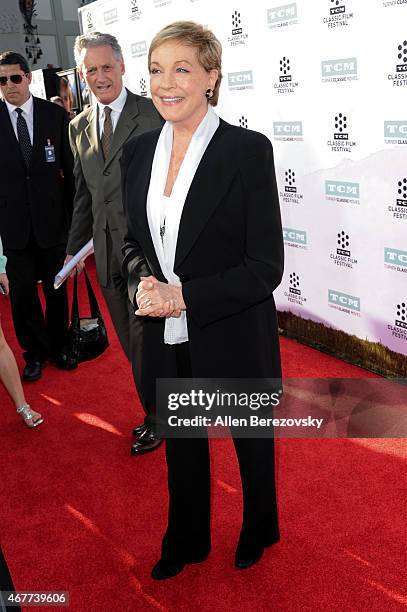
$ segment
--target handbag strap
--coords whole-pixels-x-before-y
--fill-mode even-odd
[[[74,279],[73,295],[72,299],[71,318],[71,326],[74,328],[79,329],[80,325],[79,316],[78,297],[77,280],[77,274],[75,274]]]
[[[96,297],[90,282],[86,269],[84,269],[85,279],[87,287],[88,297],[92,318],[101,318],[101,314]],[[77,276],[75,275],[75,281]]]
[[[72,302],[71,315],[71,326],[79,330],[80,326],[79,310],[78,297],[78,274],[76,273],[74,277],[74,282]],[[102,319],[100,309],[97,302],[95,294],[91,285],[86,269],[84,269],[84,274],[87,288],[88,298],[92,318]]]

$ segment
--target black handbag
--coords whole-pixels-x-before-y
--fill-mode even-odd
[[[71,315],[71,322],[67,333],[66,352],[66,369],[73,369],[77,367],[79,363],[93,359],[103,353],[109,345],[106,328],[93,290],[88,276],[86,270],[84,270],[84,275],[87,287],[88,297],[90,307],[91,317],[85,318],[79,318],[78,297],[78,274],[75,274]]]

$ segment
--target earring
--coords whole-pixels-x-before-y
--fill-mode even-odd
[[[209,89],[206,90],[205,94],[206,98],[210,99],[211,98],[212,98],[214,94],[213,90],[209,88]]]

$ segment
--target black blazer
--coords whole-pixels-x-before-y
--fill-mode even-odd
[[[16,136],[13,129],[5,102],[0,101],[0,132],[1,136],[0,157],[0,232],[5,249],[21,249],[26,246],[29,238],[31,223],[36,241],[41,248],[49,248],[66,242],[71,215],[74,189],[73,172],[73,158],[68,139],[68,121],[66,112],[57,105],[41,99],[33,97],[33,149],[30,167],[26,168]],[[55,162],[47,162],[45,156],[45,147],[49,140],[55,151]]]
[[[283,243],[281,222],[271,143],[264,135],[230,125],[222,120],[200,162],[186,199],[180,223],[174,269],[181,280],[184,299],[187,307],[187,320],[193,377],[280,377],[281,369],[275,304],[272,293],[280,283],[283,272]],[[123,201],[128,227],[124,248],[124,269],[128,276],[129,297],[133,303],[140,276],[152,274],[160,280],[165,281],[156,256],[148,225],[146,201],[153,159],[160,129],[131,140],[123,149],[122,166]],[[143,340],[140,344],[140,391],[154,402],[155,377],[173,376],[168,367],[168,351],[163,343],[164,319],[144,318]]]

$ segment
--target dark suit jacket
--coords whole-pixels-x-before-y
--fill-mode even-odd
[[[122,259],[121,249],[123,244],[126,228],[121,195],[121,179],[119,162],[123,144],[133,136],[152,130],[162,125],[162,119],[149,99],[134,94],[128,91],[127,98],[115,130],[111,148],[107,160],[104,161],[98,130],[97,106],[90,107],[77,116],[70,124],[70,139],[75,161],[75,175],[76,191],[72,224],[69,236],[67,252],[73,256],[93,235],[98,278],[102,287],[108,284],[108,264],[105,229],[108,223],[112,238],[113,248],[119,261]]]
[[[174,269],[181,280],[186,309],[193,377],[278,378],[281,374],[276,311],[272,293],[280,283],[283,271],[283,244],[280,214],[271,143],[261,134],[230,125],[222,120],[199,165],[186,199],[180,223]],[[156,256],[147,220],[146,201],[153,158],[159,134],[158,130],[137,138],[124,147],[122,162],[123,184],[123,199],[128,228],[124,250],[124,267],[128,275],[129,298],[133,301],[140,275],[154,274],[159,280],[165,281]],[[143,340],[140,344],[140,389],[150,401],[154,401],[155,378],[174,375],[167,370],[168,353],[163,342],[164,320],[146,317],[143,326]]]
[[[19,144],[14,132],[6,104],[0,100],[0,132],[1,136],[0,157],[0,231],[5,249],[23,249],[27,244],[32,226],[35,239],[40,247],[47,248],[66,243],[72,210],[73,192],[73,159],[68,140],[68,122],[66,112],[57,105],[41,99],[33,97],[33,149],[30,167],[26,168]],[[55,150],[55,162],[46,162],[45,149],[48,139]]]

